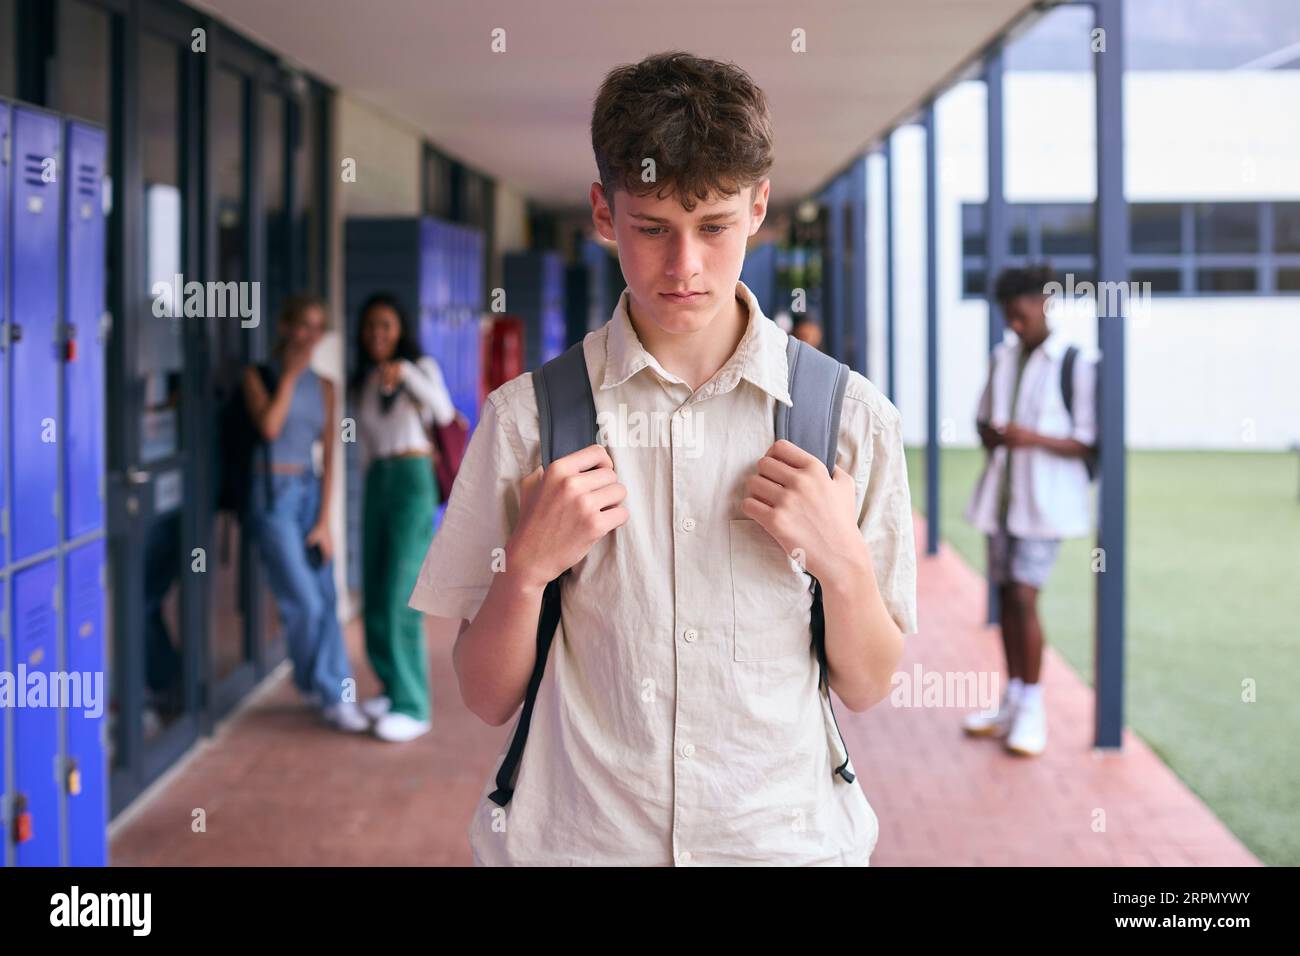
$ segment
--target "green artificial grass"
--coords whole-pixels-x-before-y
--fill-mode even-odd
[[[1262,861],[1275,865],[1300,866],[1300,546],[1300,512],[1295,453],[1133,451],[1128,456],[1128,563],[1125,721]],[[1095,583],[1089,564],[1094,538],[1066,541],[1039,603],[1047,640],[1091,686],[1093,676],[1093,606]],[[962,514],[983,462],[982,450],[946,449],[941,454],[941,537],[981,574],[985,567],[984,537],[967,524]],[[914,509],[924,514],[924,449],[907,450]],[[1255,703],[1245,702],[1246,682],[1253,682]]]

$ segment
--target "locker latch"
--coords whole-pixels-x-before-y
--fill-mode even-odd
[[[31,840],[33,835],[31,814],[28,808],[26,795],[21,793],[16,796],[14,820],[14,843],[23,843]]]
[[[65,329],[64,352],[64,358],[65,362],[71,362],[76,360],[77,354],[76,327],[72,324],[66,324]]]
[[[70,757],[68,763],[66,778],[66,793],[71,796],[78,796],[81,792],[81,777],[78,762],[76,757]]]

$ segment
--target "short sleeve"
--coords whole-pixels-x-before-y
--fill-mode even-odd
[[[514,417],[498,390],[490,394],[470,439],[443,518],[423,562],[409,602],[410,607],[438,617],[473,620],[484,601],[496,569],[503,567],[505,546],[517,520],[522,469]]]
[[[852,419],[852,435],[841,428],[841,448],[856,443],[859,450],[850,458],[860,495],[858,526],[871,555],[879,591],[892,618],[904,634],[917,632],[916,589],[917,567],[912,508],[903,441],[901,417],[895,406],[872,385],[855,373],[851,380],[842,417]]]

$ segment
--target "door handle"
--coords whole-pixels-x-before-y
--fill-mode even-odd
[[[142,485],[148,483],[150,479],[150,473],[142,469],[131,467],[126,470],[126,475],[128,483],[134,485]]]

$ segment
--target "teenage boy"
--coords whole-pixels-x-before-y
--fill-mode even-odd
[[[878,820],[848,764],[810,646],[811,577],[821,582],[830,685],[849,709],[861,712],[887,696],[905,633],[915,631],[915,558],[911,511],[898,412],[868,380],[853,372],[842,406],[836,471],[789,442],[773,442],[775,409],[788,404],[786,337],[739,278],[747,241],[764,221],[770,191],[771,125],[764,94],[739,67],[670,52],[615,69],[606,77],[593,107],[592,138],[600,180],[589,189],[595,228],[616,246],[627,285],[608,324],[586,335],[582,346],[604,440],[540,468],[538,409],[529,373],[490,393],[411,599],[428,614],[463,622],[452,654],[463,700],[485,722],[502,726],[519,708],[533,670],[540,603],[546,584],[566,570],[561,612],[508,805],[490,799],[506,747],[485,787],[469,831],[476,865],[867,864],[878,838]]]
[[[993,351],[988,379],[977,410],[977,430],[988,455],[965,518],[986,534],[989,575],[999,595],[1001,629],[1009,681],[997,714],[971,713],[963,721],[967,734],[1002,738],[1008,751],[1028,756],[1041,755],[1047,744],[1047,724],[1040,678],[1044,638],[1036,601],[1055,562],[1062,538],[1087,536],[1091,528],[1088,459],[1096,440],[1095,406],[1096,356],[1075,350],[1072,368],[1063,368],[1070,345],[1061,333],[1048,327],[1046,290],[1054,278],[1049,266],[1005,269],[996,279],[995,296],[1016,341],[999,343]],[[1072,401],[1067,408],[1063,372],[1072,378]]]

